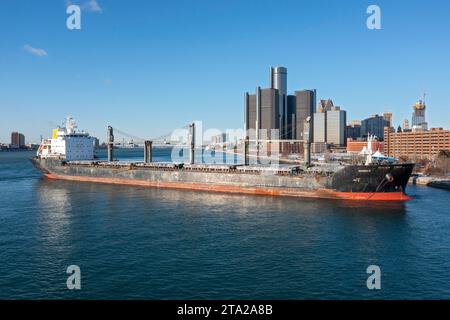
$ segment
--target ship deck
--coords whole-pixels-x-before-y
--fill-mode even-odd
[[[182,171],[228,173],[257,174],[293,175],[298,175],[306,173],[313,174],[331,175],[341,168],[343,166],[339,164],[318,165],[309,167],[302,165],[276,164],[278,165],[254,165],[232,164],[193,164],[166,162],[149,162],[151,163],[128,161],[114,161],[110,162],[106,161],[69,161],[65,163],[72,166],[102,167],[115,168],[151,169],[166,171]]]

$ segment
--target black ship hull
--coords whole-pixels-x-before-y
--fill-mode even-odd
[[[358,193],[373,192],[405,192],[408,182],[414,168],[414,164],[407,163],[405,164],[379,165],[357,166],[347,166],[334,174],[331,187],[335,190],[341,192],[354,192]]]
[[[126,163],[89,161],[67,162],[60,160],[35,157],[31,161],[47,178],[87,182],[92,182],[194,190],[247,194],[354,200],[404,201],[410,199],[405,193],[406,186],[415,164],[369,165],[343,165],[330,170],[319,167],[306,168],[298,166],[294,166],[287,168],[272,168],[240,166],[189,165],[185,164],[151,163]]]

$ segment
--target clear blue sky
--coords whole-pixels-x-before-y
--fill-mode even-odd
[[[348,120],[365,118],[374,113],[393,111],[396,125],[411,116],[411,106],[420,96],[422,90],[427,90],[427,119],[431,126],[450,127],[450,1],[386,1],[372,0],[320,1],[210,0],[163,1],[141,0],[87,0],[71,1],[82,6],[82,29],[70,31],[66,27],[66,0],[2,0],[0,6],[0,141],[9,143],[11,130],[24,132],[27,141],[38,141],[40,133],[48,137],[53,126],[60,123],[68,115],[74,116],[80,127],[103,139],[108,124],[142,137],[154,137],[181,126],[192,120],[204,120],[204,126],[222,129],[243,127],[243,93],[268,84],[268,70],[271,65],[282,65],[288,67],[288,88],[290,92],[302,88],[317,88],[319,98],[331,98],[348,112]],[[367,30],[366,25],[366,10],[369,4],[378,4],[382,11],[382,30]]]

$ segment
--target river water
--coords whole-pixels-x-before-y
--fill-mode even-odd
[[[415,199],[405,203],[369,203],[237,195],[47,180],[29,162],[30,152],[0,152],[0,299],[282,299],[415,299],[450,298],[450,191],[409,185],[407,192]],[[68,265],[78,265],[81,271],[81,290],[69,290],[66,285]],[[381,268],[381,290],[368,290],[366,269],[371,264]],[[154,160],[169,160],[169,149],[155,149]],[[119,158],[142,158],[142,152],[122,150]]]

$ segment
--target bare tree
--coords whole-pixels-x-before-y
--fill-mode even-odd
[[[435,166],[437,170],[438,171],[443,175],[447,176],[450,170],[450,151],[448,150],[441,150],[437,156],[435,160]]]

